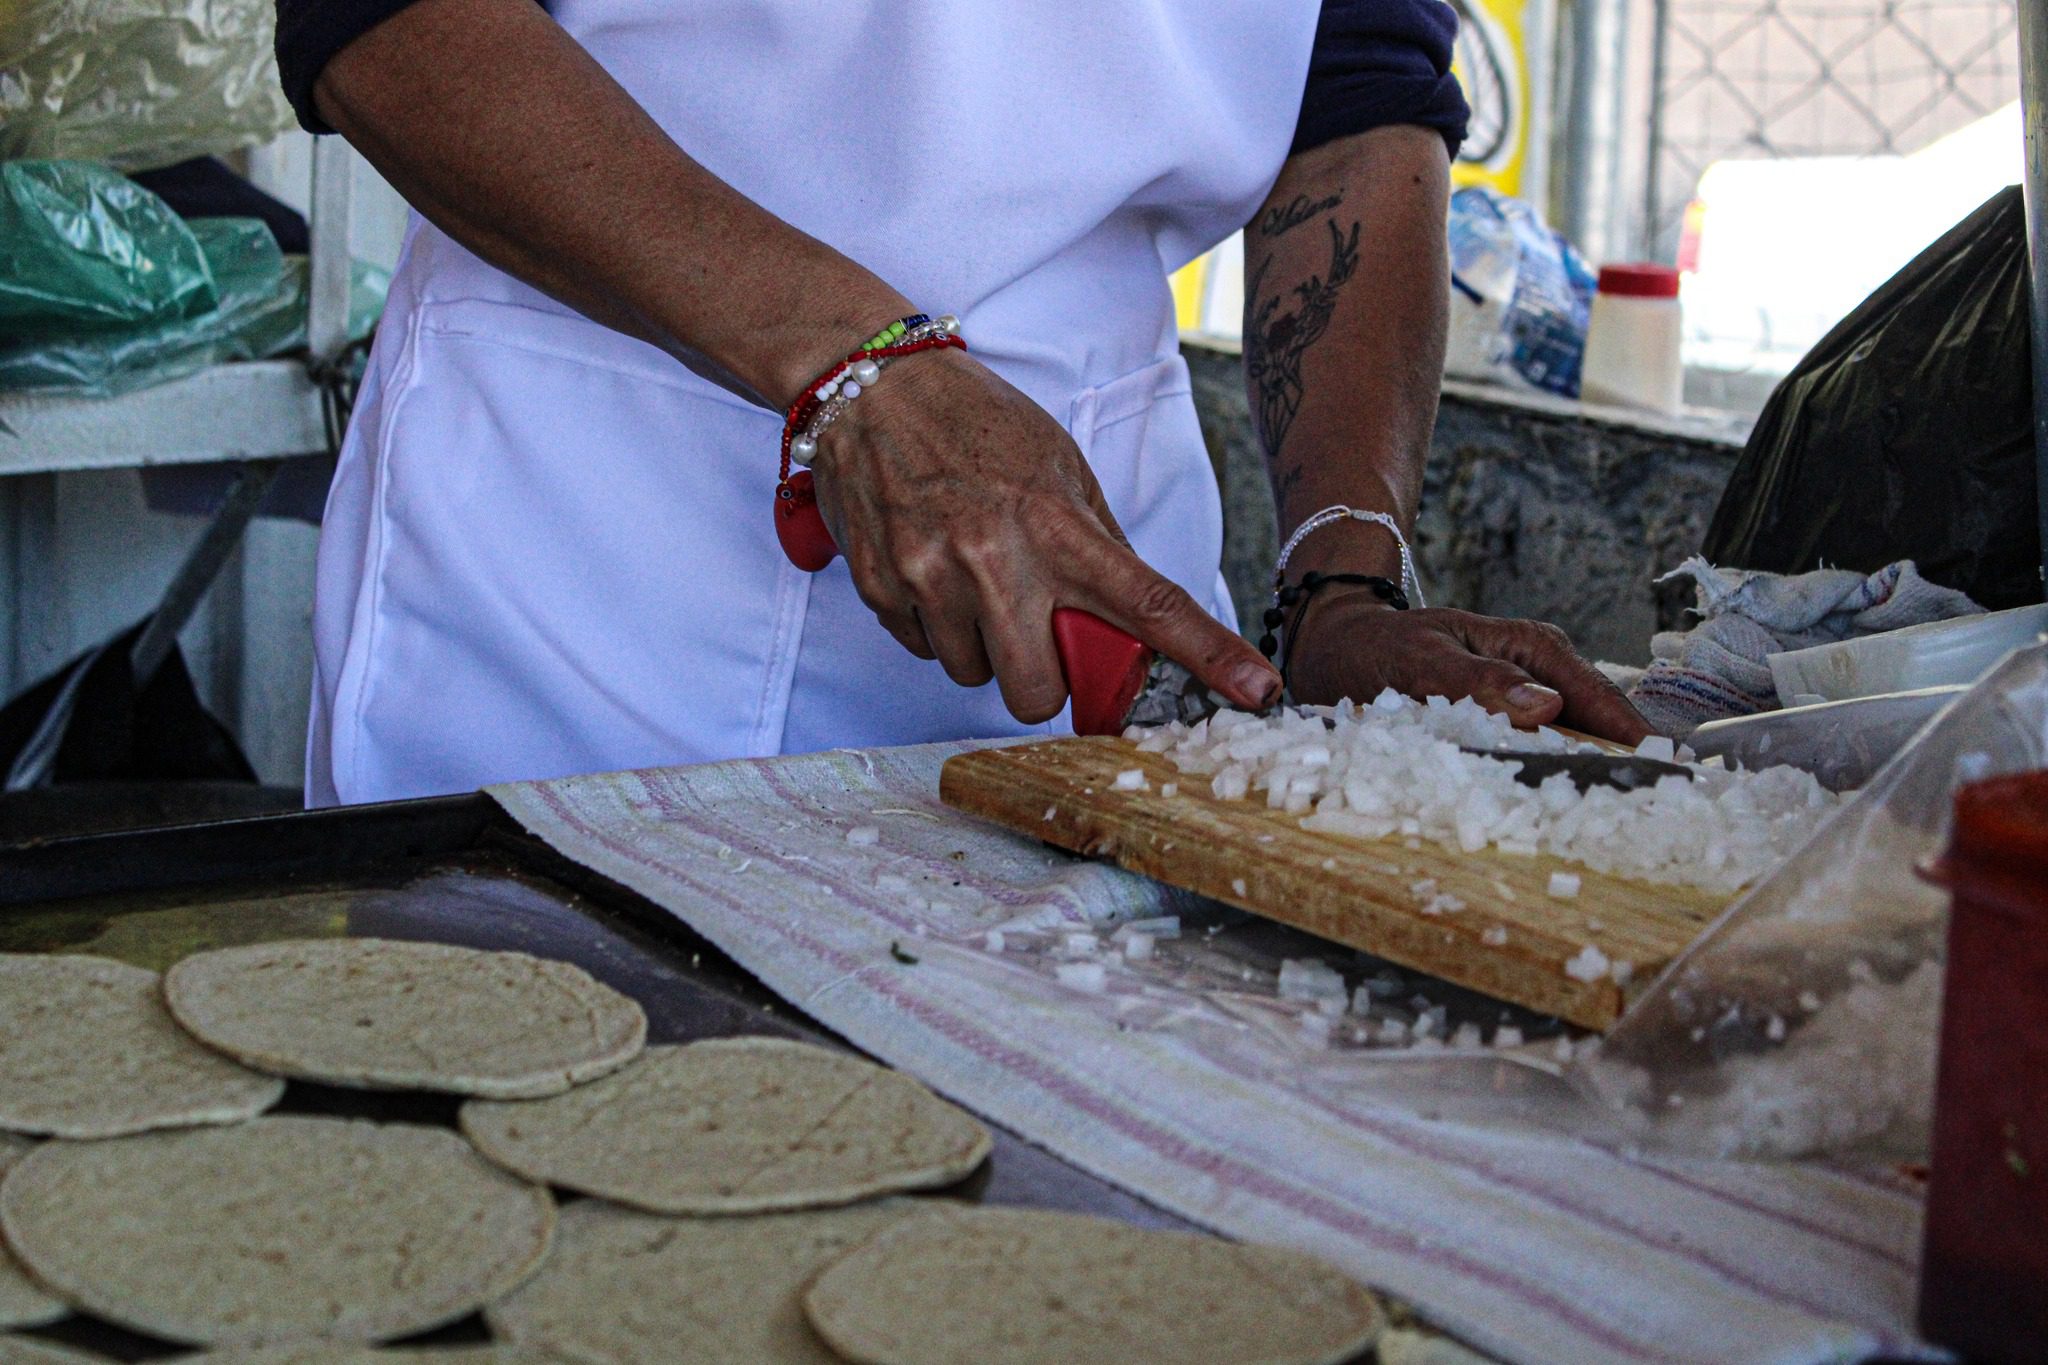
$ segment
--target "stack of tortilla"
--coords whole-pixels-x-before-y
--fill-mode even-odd
[[[1367,1349],[1383,1321],[1371,1294],[1315,1257],[1073,1216],[904,1196],[957,1183],[986,1161],[993,1141],[981,1123],[908,1077],[826,1047],[759,1037],[648,1047],[642,1008],[569,963],[420,942],[345,938],[236,947],[185,958],[163,976],[97,957],[0,955],[0,1329],[44,1329],[75,1309],[166,1341],[211,1348],[187,1359],[219,1365],[372,1365],[376,1362],[665,1362],[1184,1361],[1338,1362]],[[321,1087],[463,1095],[458,1128],[331,1116],[336,1094]],[[87,1360],[46,1338],[0,1332],[0,1365]],[[386,1350],[378,1345],[468,1321],[480,1312],[494,1342]],[[286,1077],[309,1088],[287,1099]]]

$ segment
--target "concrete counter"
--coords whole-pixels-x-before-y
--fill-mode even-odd
[[[1749,430],[1747,420],[1710,412],[1670,419],[1450,381],[1444,387],[1416,539],[1418,565],[1433,605],[1554,621],[1591,657],[1641,665],[1655,629],[1677,623],[1691,592],[1655,589],[1652,580],[1696,551]],[[1222,347],[1185,346],[1203,427],[1224,493],[1226,525],[1225,567],[1246,633],[1256,635],[1278,547],[1270,491],[1251,425],[1237,355]]]

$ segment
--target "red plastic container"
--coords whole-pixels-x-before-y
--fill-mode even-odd
[[[1919,1326],[1928,1338],[1982,1362],[2048,1362],[2048,770],[1971,783],[1956,794],[1954,829],[1948,851],[1927,875],[1952,891],[1937,1093],[1920,1291]]]

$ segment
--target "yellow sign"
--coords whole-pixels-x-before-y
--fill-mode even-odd
[[[1524,186],[1525,173],[1538,169],[1530,164],[1534,126],[1529,92],[1537,86],[1538,62],[1532,61],[1531,38],[1546,48],[1549,5],[1545,0],[1449,0],[1460,21],[1453,66],[1472,111],[1466,138],[1453,167],[1454,185],[1483,185],[1507,194],[1534,198]]]

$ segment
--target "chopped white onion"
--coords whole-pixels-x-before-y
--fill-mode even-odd
[[[1341,1003],[1347,999],[1347,990],[1342,974],[1317,959],[1285,959],[1279,970],[1277,986],[1280,998],[1313,1001],[1331,998]]]
[[[1582,793],[1562,774],[1531,788],[1516,782],[1516,764],[1462,751],[1468,748],[1553,753],[1598,751],[1550,731],[1520,732],[1471,700],[1418,704],[1387,691],[1367,706],[1308,707],[1260,715],[1226,710],[1191,727],[1177,722],[1145,733],[1140,745],[1165,756],[1180,772],[1209,775],[1212,791],[1220,799],[1262,798],[1268,808],[1298,814],[1304,828],[1357,839],[1399,838],[1419,850],[1424,838],[1471,853],[1489,847],[1516,854],[1546,853],[1604,872],[1733,892],[1765,873],[1802,842],[1814,823],[1840,800],[1796,768],[1732,772],[1695,767],[1692,781],[1675,775],[1631,792],[1597,785]]]
[[[1609,974],[1611,964],[1607,956],[1596,947],[1589,944],[1582,947],[1579,953],[1565,964],[1565,973],[1571,978],[1589,983],[1601,980]]]
[[[1055,975],[1059,983],[1072,989],[1090,993],[1099,993],[1104,989],[1106,982],[1106,969],[1100,962],[1065,963],[1055,966]]]
[[[1181,923],[1177,914],[1129,921],[1118,927],[1111,936],[1122,940],[1137,934],[1144,934],[1154,939],[1178,939],[1181,935]]]

